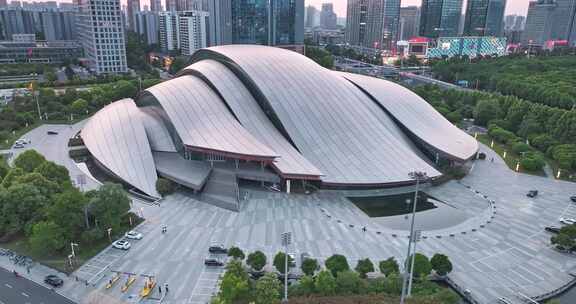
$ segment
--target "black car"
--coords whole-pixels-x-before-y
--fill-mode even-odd
[[[571,201],[576,203],[576,195],[572,196],[570,198]]]
[[[54,131],[47,131],[47,134],[50,135],[58,135],[58,132]]]
[[[527,196],[533,198],[537,196],[538,195],[538,191],[536,190],[530,190],[527,194]]]
[[[215,254],[227,254],[227,249],[222,245],[213,245],[209,247],[209,252]]]
[[[47,284],[52,286],[53,287],[58,287],[62,286],[64,282],[63,281],[62,279],[55,275],[49,275],[45,277],[44,282]]]
[[[559,233],[561,228],[560,227],[556,227],[548,226],[550,227],[545,227],[545,231],[551,232],[554,233]]]
[[[207,258],[204,260],[204,264],[207,266],[223,266],[224,264],[223,262],[217,259],[213,258]]]

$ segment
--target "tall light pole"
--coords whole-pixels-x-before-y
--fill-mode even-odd
[[[401,299],[400,303],[403,304],[407,295],[407,281],[410,277],[411,280],[411,271],[409,275],[408,264],[408,260],[410,259],[410,255],[412,247],[412,242],[414,239],[414,226],[418,195],[419,185],[421,181],[425,182],[428,178],[427,174],[425,172],[417,171],[413,171],[408,174],[410,178],[416,181],[416,183],[414,199],[412,215],[410,231],[409,241],[405,263],[403,278],[403,282],[402,289]]]
[[[407,297],[411,297],[412,283],[414,271],[415,258],[417,243],[420,239],[421,234],[421,230],[415,230],[414,237],[413,235],[414,239],[412,240],[413,246],[413,251],[411,259],[410,270],[409,279],[408,284]]]
[[[286,232],[281,235],[282,244],[285,248],[285,266],[284,271],[285,269],[284,278],[284,295],[283,302],[287,302],[288,300],[288,248],[289,244],[290,246],[291,240],[291,234],[290,232]]]

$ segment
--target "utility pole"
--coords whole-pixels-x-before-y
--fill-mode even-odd
[[[288,248],[289,244],[290,246],[291,240],[291,234],[290,232],[286,232],[281,235],[282,244],[285,248],[285,263],[284,284],[284,295],[283,302],[287,302],[288,300]]]
[[[420,239],[421,234],[421,230],[416,230],[414,235],[414,239],[412,240],[413,246],[413,250],[411,262],[410,272],[408,286],[407,297],[411,297],[412,284],[413,278],[415,259],[416,249],[417,243]]]
[[[426,172],[414,171],[408,174],[410,178],[416,181],[415,193],[414,198],[413,206],[411,223],[409,240],[407,253],[405,263],[403,278],[402,290],[400,304],[404,304],[405,298],[411,296],[407,291],[408,279],[412,280],[412,271],[408,271],[408,261],[410,257],[412,247],[412,243],[415,238],[414,223],[415,225],[415,217],[417,204],[419,185],[421,181],[424,182],[428,179]],[[414,264],[412,261],[412,265]]]

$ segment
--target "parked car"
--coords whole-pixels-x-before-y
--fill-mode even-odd
[[[50,135],[58,135],[58,132],[54,131],[47,131],[47,134]]]
[[[63,281],[62,279],[55,275],[49,275],[44,278],[44,282],[49,285],[53,287],[58,287],[62,286],[64,282]]]
[[[576,195],[572,196],[570,198],[571,201],[576,203]]]
[[[527,196],[533,198],[537,196],[538,195],[538,191],[536,190],[530,190],[527,194]]]
[[[566,225],[571,225],[576,223],[576,219],[569,218],[565,218],[561,217],[560,219],[559,217],[559,222]]]
[[[130,249],[131,245],[128,241],[122,240],[118,240],[114,242],[113,243],[113,247],[119,249],[126,250]]]
[[[208,251],[211,253],[216,254],[226,254],[227,252],[227,250],[223,245],[219,244],[214,244],[210,246]]]
[[[545,227],[545,231],[551,232],[554,233],[559,233],[561,228],[560,227],[548,226],[549,227]]]
[[[225,264],[222,261],[216,258],[209,257],[204,260],[204,264],[207,266],[222,266]]]
[[[19,143],[15,143],[13,146],[14,149],[17,149],[24,148],[24,145]]]
[[[131,239],[139,240],[143,238],[143,234],[136,231],[132,230],[133,231],[126,232],[125,235],[126,238]]]

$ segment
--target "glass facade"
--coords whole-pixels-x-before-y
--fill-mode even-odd
[[[467,56],[471,58],[479,56],[503,56],[507,55],[506,46],[506,38],[486,37],[456,37],[452,38],[438,38],[436,47],[429,48],[427,52],[427,58],[435,58],[459,56]]]
[[[422,3],[420,25],[420,34],[421,36],[433,38],[447,36],[457,36],[459,27],[463,0],[423,0]]]
[[[272,23],[273,31],[270,31],[273,35],[272,39],[273,45],[288,45],[296,43],[296,0],[281,0],[279,1],[272,1],[273,9],[273,16]]]
[[[267,45],[269,42],[269,28],[268,24],[269,14],[269,0],[233,0],[231,9],[232,19],[232,44],[258,44]]]
[[[467,5],[464,32],[464,36],[498,36],[502,35],[502,26],[506,1],[504,0],[469,0]]]

